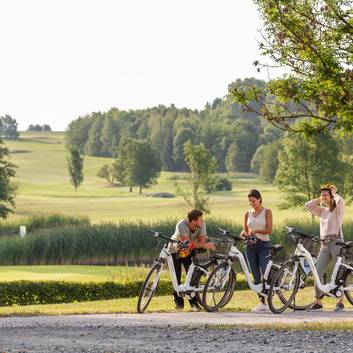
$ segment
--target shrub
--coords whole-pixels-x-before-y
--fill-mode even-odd
[[[129,282],[122,283],[116,282],[85,282],[47,281],[14,281],[12,282],[0,282],[0,306],[21,305],[51,304],[60,303],[67,303],[89,301],[105,300],[121,298],[134,297],[138,297],[143,281]],[[158,285],[156,295],[172,295],[173,290],[171,281],[161,280]],[[237,283],[237,290],[247,289],[248,287],[246,282],[243,280]]]
[[[215,185],[215,190],[218,191],[231,191],[232,189],[232,184],[230,180],[226,178],[222,178],[218,179]]]

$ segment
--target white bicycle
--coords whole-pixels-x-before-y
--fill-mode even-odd
[[[326,284],[321,282],[315,266],[316,262],[316,258],[304,247],[303,242],[307,239],[317,242],[321,241],[319,237],[306,234],[291,227],[285,227],[286,231],[292,238],[297,239],[297,246],[291,259],[283,264],[274,277],[270,287],[268,298],[268,304],[272,312],[276,313],[280,313],[284,311],[289,307],[296,310],[304,310],[312,305],[312,296],[309,297],[311,302],[308,303],[308,295],[305,291],[305,288],[313,289],[314,283],[324,295],[335,298],[341,298],[344,294],[353,306],[353,269],[352,264],[346,264],[341,261],[345,255],[353,245],[353,241],[345,242],[341,240],[336,240],[336,244],[342,247],[331,276],[330,282]],[[298,296],[303,292],[302,300],[298,302]],[[288,293],[284,297],[282,293]],[[307,276],[310,273],[312,277]]]
[[[271,282],[281,265],[274,262],[273,257],[284,247],[279,244],[270,246],[270,255],[268,256],[269,260],[261,283],[255,284],[251,276],[248,264],[241,251],[237,248],[236,243],[247,241],[237,236],[233,235],[229,232],[220,228],[221,235],[232,239],[233,243],[226,259],[217,266],[209,276],[204,288],[202,299],[202,304],[206,311],[212,312],[224,307],[231,299],[235,290],[236,274],[232,266],[235,261],[238,260],[243,271],[250,289],[262,297],[266,298]],[[251,239],[256,242],[256,237]]]
[[[185,296],[189,299],[196,298],[202,306],[201,296],[204,288],[204,284],[212,270],[224,256],[220,255],[215,255],[210,258],[211,259],[203,264],[199,264],[198,260],[193,255],[192,262],[187,273],[185,283],[178,285],[172,256],[168,248],[170,243],[175,243],[181,245],[180,241],[173,240],[164,236],[159,232],[149,231],[150,234],[156,238],[162,239],[166,241],[161,251],[159,256],[154,262],[141,288],[137,305],[137,312],[142,313],[146,310],[156,292],[161,275],[167,263],[172,282],[173,289],[177,292],[178,296],[183,297]],[[202,249],[193,249],[194,253],[205,251]]]

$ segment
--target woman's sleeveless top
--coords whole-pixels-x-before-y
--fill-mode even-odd
[[[247,225],[248,225],[250,231],[255,230],[262,230],[266,229],[266,210],[264,207],[259,214],[255,217],[253,214],[253,210],[249,210],[248,213]],[[270,241],[270,237],[269,234],[261,234],[255,233],[257,238],[260,240],[265,241]]]

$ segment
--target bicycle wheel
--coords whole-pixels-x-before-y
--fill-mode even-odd
[[[199,304],[203,307],[202,300],[202,294],[206,283],[209,277],[209,276],[213,271],[217,265],[217,262],[212,262],[199,266],[203,268],[203,269],[207,271],[208,272],[205,272],[197,268],[196,268],[194,273],[194,277],[192,281],[192,285],[199,289],[195,292],[196,298]]]
[[[344,290],[344,293],[347,299],[352,306],[353,304],[353,273],[351,272],[349,272],[346,276],[343,287],[348,288]]]
[[[289,261],[282,265],[280,269],[276,273],[271,283],[268,294],[268,305],[271,311],[276,314],[281,313],[287,309],[292,302],[298,290],[300,277],[298,264],[294,261]]]
[[[141,288],[137,305],[137,312],[139,313],[143,313],[147,308],[150,302],[156,291],[158,284],[160,276],[161,268],[161,264],[157,263],[155,263],[152,267],[145,280]]]
[[[234,292],[236,279],[235,274],[232,268],[229,268],[229,264],[225,262],[218,265],[210,275],[205,285],[202,297],[202,304],[206,311],[211,312],[215,311],[224,306],[228,303],[232,296]]]
[[[299,287],[294,299],[288,307],[294,310],[302,311],[312,306],[315,300],[313,296],[314,290],[314,280],[313,276],[311,272],[307,275],[300,269],[299,283]]]

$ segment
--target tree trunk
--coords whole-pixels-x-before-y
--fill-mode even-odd
[[[141,196],[142,192],[142,186],[140,186],[140,192],[139,192]]]

